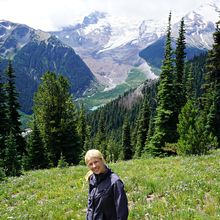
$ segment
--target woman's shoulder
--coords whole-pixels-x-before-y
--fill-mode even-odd
[[[111,180],[111,184],[113,184],[117,182],[117,181],[121,181],[119,177],[116,173],[112,172],[110,176]]]

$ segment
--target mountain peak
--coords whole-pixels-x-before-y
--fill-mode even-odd
[[[209,2],[208,0],[206,4],[212,5],[215,6],[220,6],[220,1],[218,0],[209,0]]]
[[[205,4],[201,5],[197,8],[188,13],[187,15],[189,18],[198,20],[198,18],[204,21],[205,22],[210,21],[214,22],[213,23],[218,21],[219,17],[219,12],[220,4],[219,0],[209,0],[211,1],[207,1]]]

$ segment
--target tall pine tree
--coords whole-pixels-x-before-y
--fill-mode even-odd
[[[130,127],[127,115],[124,120],[123,126],[122,129],[122,144],[123,158],[124,160],[128,160],[132,158],[133,152],[131,142],[131,134]]]
[[[70,86],[66,78],[61,75],[57,76],[56,74],[51,72],[47,72],[42,76],[42,81],[34,98],[34,114],[36,118],[36,122],[40,132],[49,161],[52,166],[57,166],[58,161],[62,153],[68,163],[78,163],[80,158],[81,145],[79,137],[77,131],[77,124],[76,109],[69,91]]]
[[[203,97],[204,110],[205,110],[207,117],[207,125],[206,123],[207,130],[217,137],[218,146],[220,146],[220,59],[219,61],[220,53],[220,21],[218,21],[216,26],[216,30],[213,35],[214,41],[213,48],[209,51],[206,69],[207,69],[207,71],[205,77],[205,83],[203,87],[204,87],[205,93]]]
[[[81,163],[84,164],[84,157],[86,153],[90,148],[91,150],[93,146],[91,138],[91,126],[87,125],[86,124],[85,135],[84,133],[85,138],[83,146],[83,149],[81,155]]]
[[[206,84],[202,85],[205,89],[205,93],[203,96],[203,102],[206,109],[201,109],[200,98],[196,100],[196,90],[194,87],[195,81],[192,70],[192,65],[189,66],[188,71],[186,75],[186,81],[185,88],[187,101],[179,115],[179,123],[177,128],[179,135],[179,139],[177,145],[177,153],[182,155],[193,154],[205,154],[211,147],[216,147],[217,143],[217,139],[214,132],[214,126],[216,118],[216,94],[217,90],[215,88],[215,75],[217,72],[213,75],[213,61],[214,61],[213,57],[214,51],[210,50],[207,68],[208,72],[206,76]],[[218,60],[214,63],[217,64]]]
[[[7,117],[6,100],[6,93],[2,79],[0,74],[0,158],[3,158],[4,145],[4,140],[5,138],[8,125],[7,124]]]
[[[81,140],[82,146],[84,146],[86,137],[86,131],[87,127],[86,118],[85,109],[83,105],[81,105],[80,108],[79,113],[77,126],[77,130]]]
[[[11,131],[12,132],[15,139],[16,144],[18,148],[17,150],[18,154],[22,155],[26,152],[25,149],[25,141],[21,133],[22,133],[21,128],[20,115],[18,111],[20,107],[18,100],[18,94],[16,91],[15,80],[15,76],[11,61],[9,61],[8,67],[6,73],[7,78],[6,81],[6,87],[7,107],[7,121],[8,119],[7,128],[7,135],[9,135]]]
[[[184,83],[184,77],[185,61],[186,55],[184,49],[185,51],[185,34],[184,19],[183,17],[180,24],[179,35],[176,44],[175,56],[176,54],[175,63],[175,76],[174,80],[175,92],[176,97],[174,101],[176,105],[176,106],[174,109],[174,123],[177,124],[178,122],[178,116],[181,111],[181,108],[185,105],[186,101]],[[175,142],[177,141],[177,137],[174,141]]]
[[[143,101],[143,103],[141,107],[140,112],[138,119],[137,126],[137,139],[135,149],[135,157],[140,157],[144,150],[145,144],[147,137],[149,127],[150,117],[150,109],[148,99],[145,97]]]
[[[27,150],[28,156],[27,154],[28,159],[28,163],[27,167],[30,169],[35,169],[46,168],[48,165],[48,161],[46,157],[46,154],[41,136],[40,137],[40,132],[37,126],[36,121],[34,118],[32,124],[32,129],[31,133],[28,138],[27,145]]]
[[[5,140],[5,144],[6,148],[5,147],[4,162],[4,169],[7,176],[17,176],[21,174],[21,157],[18,153],[17,148],[18,150],[18,146],[16,141],[16,137],[13,131],[11,131],[7,136]]]
[[[174,76],[173,60],[172,55],[173,55],[171,41],[171,14],[170,12],[168,22],[168,26],[166,38],[165,54],[162,67],[162,71],[160,77],[157,98],[157,104],[155,122],[155,128],[154,133],[149,143],[146,147],[147,152],[153,155],[158,155],[162,153],[162,149],[165,145],[165,143],[172,143],[176,141],[176,121],[174,117],[175,101],[174,103],[175,97],[175,91],[173,82]]]
[[[115,140],[115,136],[112,132],[108,137],[106,153],[106,158],[107,162],[115,162],[119,160],[119,159],[123,159],[123,155],[121,147],[118,142],[118,141]]]
[[[185,81],[185,94],[186,100],[193,99],[191,98],[196,98],[196,91],[194,87],[194,80],[195,80],[193,75],[192,68],[192,64],[190,64],[188,70],[186,74]]]
[[[179,116],[179,123],[177,127],[177,129],[179,133],[179,139],[177,145],[177,153],[180,155],[185,155],[198,154],[196,155],[204,154],[208,151],[210,147],[215,147],[217,143],[216,144],[216,139],[211,132],[207,132],[205,125],[204,127],[204,123],[206,120],[206,116],[203,111],[199,110],[198,105],[195,99],[193,97],[192,99],[188,99],[188,100],[182,109],[181,113]]]
[[[104,112],[101,112],[99,116],[98,126],[98,130],[94,138],[94,144],[95,148],[99,149],[102,153],[104,156],[105,157],[107,156],[106,153],[107,144],[106,139],[106,130],[105,121]]]

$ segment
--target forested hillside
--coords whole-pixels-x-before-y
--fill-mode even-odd
[[[137,97],[132,97],[133,91],[132,91],[107,105],[88,115],[88,120],[92,129],[92,135],[94,135],[95,146],[100,146],[100,149],[107,150],[106,155],[109,155],[108,150],[113,151],[108,147],[118,145],[117,150],[121,147],[121,152],[123,152],[123,144],[130,146],[132,153],[132,157],[137,157],[148,154],[155,155],[167,155],[180,153],[178,149],[179,144],[177,143],[180,136],[177,129],[178,121],[181,115],[181,111],[188,101],[192,99],[195,103],[195,108],[199,107],[200,111],[197,111],[193,117],[198,117],[203,110],[204,97],[205,93],[204,87],[207,82],[206,79],[207,53],[198,56],[189,61],[185,62],[184,26],[184,21],[182,21],[182,26],[180,30],[176,51],[172,51],[170,35],[170,29],[168,29],[167,43],[166,47],[165,56],[168,59],[163,61],[161,77],[159,80],[151,81],[146,81],[141,90],[141,95]],[[130,137],[127,143],[123,143],[123,133],[130,132],[126,135]],[[159,147],[158,152],[151,152],[151,147],[156,148],[157,145]],[[125,121],[128,121],[129,129],[123,127]],[[213,145],[207,143],[206,151]],[[102,136],[103,142],[98,142],[99,136]],[[174,60],[171,54],[177,54]],[[190,120],[191,113],[185,120]],[[196,128],[192,123],[190,129]],[[195,125],[200,127],[206,126],[204,125]],[[187,155],[187,150],[182,153]],[[204,135],[207,131],[201,131]],[[167,139],[172,136],[175,139]],[[183,126],[183,130],[188,128]],[[194,134],[201,136],[202,134]],[[195,131],[188,131],[189,133]],[[201,152],[196,152],[200,154]]]
[[[26,136],[22,135],[19,111],[18,95],[15,86],[15,77],[12,62],[8,62],[7,73],[1,81],[0,88],[1,97],[0,102],[0,139],[1,143],[0,160],[0,177],[20,175],[25,170],[56,167],[61,163],[69,165],[82,163],[84,154],[88,149],[95,148],[101,150],[108,162],[133,159],[143,157],[163,157],[171,155],[203,155],[220,146],[220,101],[219,60],[220,34],[219,23],[216,24],[216,30],[213,34],[214,41],[213,48],[206,54],[196,57],[190,61],[186,60],[185,26],[184,19],[181,20],[175,49],[172,46],[171,31],[171,12],[168,20],[164,56],[161,68],[160,78],[156,80],[148,80],[142,86],[132,90],[110,103],[93,112],[87,112],[82,104],[79,108],[74,102],[70,91],[71,85],[67,78],[61,75],[48,71],[43,75],[41,83],[33,99],[33,114],[30,123],[30,133]]]

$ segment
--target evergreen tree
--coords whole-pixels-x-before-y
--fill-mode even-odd
[[[20,157],[17,151],[18,147],[17,143],[16,142],[15,132],[11,131],[10,131],[9,135],[6,136],[5,142],[5,146],[4,163],[4,169],[7,176],[17,176],[21,174],[21,164]]]
[[[186,101],[184,85],[184,76],[185,62],[185,58],[186,56],[184,51],[185,49],[185,32],[184,23],[184,19],[183,17],[180,24],[179,35],[179,36],[177,40],[175,54],[176,55],[175,62],[176,63],[175,70],[174,87],[175,85],[175,94],[176,96],[174,101],[176,105],[176,106],[174,109],[174,124],[177,124],[178,122],[178,116],[180,112],[182,107],[184,106]]]
[[[208,151],[210,147],[215,147],[216,145],[216,139],[211,132],[207,133],[207,131],[205,127],[204,126],[204,121],[206,121],[206,115],[203,114],[203,112],[201,113],[196,105],[195,99],[189,99],[185,105],[182,109],[181,113],[179,116],[179,123],[177,128],[180,136],[177,144],[178,148],[177,147],[177,152],[179,155],[204,154]]]
[[[28,160],[28,167],[31,169],[37,169],[46,168],[48,164],[48,162],[46,158],[46,154],[43,143],[42,139],[40,136],[40,132],[37,126],[36,121],[37,120],[33,119],[32,131],[29,137],[28,138],[27,146]]]
[[[211,131],[207,129],[207,113],[200,108],[199,102],[196,98],[196,91],[193,85],[194,83],[194,79],[192,75],[192,66],[191,64],[188,72],[186,80],[186,95],[187,101],[185,105],[182,109],[179,115],[179,123],[177,128],[179,135],[179,139],[177,145],[177,153],[181,155],[200,154],[204,154],[211,148],[216,146],[216,138]],[[210,109],[210,114],[214,110],[213,105]]]
[[[118,142],[112,137],[114,136],[112,133],[108,139],[106,151],[106,158],[107,162],[115,162],[119,160],[120,158],[121,160],[123,156],[122,155],[122,151],[121,146],[119,146]]]
[[[84,161],[84,157],[86,153],[89,149],[92,149],[93,145],[91,135],[91,126],[87,125],[86,124],[85,135],[84,133],[85,137],[84,143],[82,151],[81,156],[80,164],[84,164],[85,163]]]
[[[195,80],[193,76],[192,68],[192,64],[190,64],[189,69],[189,70],[186,75],[185,90],[186,100],[193,99],[191,98],[196,98],[196,92],[194,86],[194,80]]]
[[[207,61],[207,65],[206,67],[207,71],[205,77],[205,83],[203,86],[205,93],[203,97],[203,104],[205,109],[204,109],[208,117],[207,120],[207,126],[206,124],[207,129],[213,133],[213,135],[217,137],[218,145],[219,147],[220,145],[220,59],[219,61],[220,53],[220,21],[218,22],[217,23],[216,30],[213,35],[214,39],[213,49],[209,52]]]
[[[144,152],[146,150],[149,143],[150,143],[151,137],[152,137],[154,132],[153,121],[153,117],[151,114],[149,121],[148,129],[147,136],[146,138]]]
[[[83,144],[77,131],[77,111],[74,104],[72,100],[74,99],[72,97],[69,93],[69,97],[66,101],[66,107],[64,107],[63,114],[61,121],[60,132],[60,148],[67,163],[72,164],[70,163],[77,164],[78,164],[80,160],[80,156],[82,152]]]
[[[62,153],[61,151],[61,155],[60,158],[58,162],[58,166],[56,167],[61,168],[63,168],[68,167],[68,163],[67,163],[65,158]]]
[[[192,78],[191,80],[192,80],[190,87],[193,88],[193,93],[195,93],[195,97],[200,99],[200,101],[203,93],[204,93],[204,89],[203,87],[205,80],[204,81],[206,70],[206,66],[208,53],[203,53],[198,56],[196,56],[191,60],[187,62],[186,61],[184,75],[185,95],[187,93],[188,81],[190,76],[188,75],[190,74]],[[187,100],[187,97],[186,98]]]
[[[130,126],[128,121],[128,117],[126,116],[124,120],[124,123],[122,129],[122,144],[123,156],[124,160],[128,160],[132,158],[133,151],[132,148],[131,141],[131,137]]]
[[[93,144],[92,145],[91,134],[91,126],[87,125],[86,126],[85,139],[83,147],[85,153],[86,152],[90,149],[92,148]]]
[[[173,81],[174,77],[173,62],[172,54],[171,39],[171,14],[170,12],[168,23],[168,28],[166,38],[166,43],[164,61],[163,60],[162,71],[160,77],[157,98],[157,104],[155,122],[155,128],[154,133],[149,143],[146,147],[147,152],[153,155],[157,155],[161,154],[162,150],[166,143],[174,143],[177,138],[176,125],[176,121],[174,117],[175,101],[175,91]]]
[[[183,17],[180,24],[179,35],[179,36],[177,40],[175,53],[176,57],[175,62],[176,64],[175,69],[176,73],[176,77],[175,75],[177,89],[178,97],[180,97],[184,100],[185,97],[184,94],[183,82],[184,78],[185,60],[186,56],[185,51],[185,32],[184,19]],[[182,106],[181,104],[180,107]]]
[[[86,144],[85,143],[86,135],[86,127],[87,129],[86,122],[86,117],[85,110],[83,105],[81,105],[80,108],[78,122],[77,130],[81,140],[82,145]]]
[[[135,149],[135,157],[140,157],[143,152],[145,145],[145,144],[147,137],[149,127],[150,117],[150,110],[149,103],[146,97],[145,97],[143,101],[143,102],[138,119],[137,126],[138,124],[137,131],[137,141]]]
[[[135,147],[137,143],[137,121],[139,120],[136,120],[136,123],[133,128],[132,127],[130,131],[131,135],[131,146],[133,146],[133,152],[134,150],[133,155],[134,157],[135,152]]]
[[[192,143],[192,139],[194,135],[198,135],[196,134],[195,125],[195,121],[198,114],[198,111],[196,107],[195,108],[195,104],[194,100],[190,99],[189,99],[183,108],[181,113],[179,116],[178,132],[179,132],[178,148],[177,150],[178,154],[191,154],[196,151],[192,148],[195,148],[194,143]]]
[[[4,144],[7,128],[7,116],[6,99],[6,93],[3,82],[2,83],[1,74],[0,76],[0,158],[4,158],[3,153],[5,146],[4,148]]]
[[[0,181],[4,180],[6,176],[6,174],[4,168],[2,164],[3,164],[3,160],[1,158],[0,160]]]
[[[95,136],[94,140],[94,144],[95,148],[99,149],[102,153],[104,156],[104,157],[108,156],[106,154],[106,148],[107,144],[106,141],[106,137],[105,120],[104,114],[105,113],[101,112],[98,123],[98,130]]]
[[[25,152],[25,141],[21,134],[21,127],[20,116],[18,111],[20,106],[18,100],[18,95],[16,91],[15,82],[15,76],[11,61],[9,61],[8,67],[6,72],[7,78],[6,84],[7,104],[7,112],[8,116],[7,117],[8,121],[7,125],[7,134],[8,136],[10,132],[13,132],[13,135],[15,139],[15,142],[18,148],[17,151],[20,155],[23,155]]]
[[[80,158],[81,145],[79,137],[77,131],[77,124],[76,109],[72,100],[72,97],[69,91],[70,86],[66,78],[61,75],[57,76],[56,74],[51,72],[47,72],[42,76],[42,81],[34,98],[34,113],[36,120],[44,145],[49,161],[52,166],[57,166],[58,161],[62,152],[65,158],[68,163],[78,163]]]

